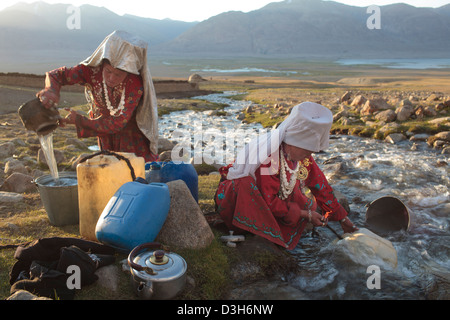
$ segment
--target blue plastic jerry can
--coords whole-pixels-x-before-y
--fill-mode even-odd
[[[150,182],[151,181],[152,167],[157,166],[160,168],[159,171],[161,182],[165,183],[176,180],[183,180],[186,184],[196,202],[198,202],[198,175],[193,165],[189,163],[179,162],[175,162],[171,161],[169,162],[153,162],[145,164],[145,170],[147,170],[149,179],[148,177],[147,181]]]
[[[142,178],[138,178],[134,181],[123,184],[110,200],[103,211],[97,223],[95,232],[97,240],[102,243],[123,251],[130,251],[134,248],[143,243],[153,242],[163,226],[168,214],[170,207],[170,194],[167,184],[161,183],[152,183],[148,184],[146,180]]]

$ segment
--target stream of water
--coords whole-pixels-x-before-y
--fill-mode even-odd
[[[428,147],[425,142],[412,142],[408,140],[395,144],[390,144],[376,140],[351,136],[331,136],[329,149],[314,156],[316,161],[323,170],[333,188],[346,196],[350,204],[350,218],[358,227],[365,227],[366,204],[384,196],[393,196],[399,198],[411,211],[411,225],[409,231],[398,231],[385,236],[393,244],[398,256],[398,266],[394,269],[381,266],[381,289],[369,289],[367,283],[369,275],[367,271],[368,265],[359,265],[342,257],[336,249],[336,236],[325,228],[316,228],[318,235],[306,233],[292,252],[301,267],[302,272],[286,280],[292,286],[304,292],[312,299],[424,299],[438,276],[449,284],[450,280],[450,235],[449,230],[450,210],[449,175],[450,169],[448,156]],[[214,116],[209,112],[180,111],[172,113],[163,117],[160,122],[160,136],[171,139],[182,137],[190,139],[191,145],[198,144],[206,151],[211,144],[220,143],[215,148],[219,151],[225,140],[218,139],[220,132],[228,137],[226,141],[232,141],[237,148],[264,130],[260,125],[243,124],[235,117],[252,102],[227,99],[235,92],[227,92],[197,98],[229,104],[226,116]],[[192,137],[197,133],[215,129],[214,139],[197,140]],[[338,171],[329,171],[323,161],[332,159],[341,164]],[[330,226],[341,233],[342,231],[337,223],[330,222]],[[182,135],[176,134],[178,130],[184,131]],[[221,154],[219,159],[229,159]],[[237,150],[232,148],[231,153]]]
[[[56,160],[54,155],[53,140],[53,132],[50,133],[46,135],[38,135],[43,153],[45,158],[51,174],[56,183],[59,179],[59,174]]]
[[[77,179],[72,177],[60,177],[59,173],[56,159],[54,154],[53,141],[53,132],[46,135],[38,135],[43,153],[45,158],[48,165],[52,180],[48,180],[45,184],[46,186],[57,187],[64,187],[77,185]]]

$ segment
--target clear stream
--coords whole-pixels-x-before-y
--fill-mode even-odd
[[[292,286],[302,291],[311,299],[425,299],[438,278],[450,284],[450,235],[449,231],[450,209],[449,177],[450,167],[450,158],[428,147],[425,142],[412,142],[407,140],[394,145],[376,140],[351,136],[332,136],[329,149],[314,156],[317,162],[322,168],[333,188],[345,195],[350,204],[350,218],[358,227],[365,227],[366,204],[384,196],[392,196],[398,198],[409,208],[411,216],[411,225],[408,231],[399,231],[383,236],[391,241],[398,253],[398,266],[394,269],[382,265],[380,275],[381,289],[369,289],[366,284],[370,275],[367,271],[368,265],[359,265],[339,254],[335,243],[338,238],[327,228],[317,228],[317,236],[307,232],[292,252],[302,269],[302,273],[285,280]],[[226,98],[236,92],[227,92],[197,98],[229,104],[226,116],[214,116],[209,112],[180,111],[172,113],[163,117],[160,122],[160,133],[163,137],[179,141],[180,137],[191,143],[192,148],[199,147],[211,154],[210,149],[222,150],[224,141],[223,136],[227,137],[228,146],[232,145],[237,148],[264,130],[260,125],[241,124],[236,115],[252,103],[247,101],[236,101]],[[340,170],[332,170],[324,163],[325,159],[329,162],[340,163]],[[337,223],[330,221],[330,226],[341,234],[342,230]],[[203,140],[195,139],[194,135],[203,132]],[[216,152],[219,160],[227,159],[225,155]],[[232,154],[238,149],[229,148]],[[209,137],[206,132],[213,132]]]

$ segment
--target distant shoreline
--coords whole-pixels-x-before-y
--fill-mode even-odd
[[[430,69],[445,69],[450,68],[450,59],[426,59],[428,58],[420,59],[410,59],[406,58],[404,59],[342,59],[336,60],[336,64],[337,63],[344,66],[361,65],[378,66],[386,68],[395,69],[419,69],[423,70]]]
[[[210,75],[231,76],[297,77],[306,77],[315,75],[309,71],[317,67],[336,70],[340,69],[351,71],[355,69],[375,69],[379,71],[399,70],[406,71],[444,71],[450,68],[450,59],[446,58],[318,58],[272,57],[233,57],[197,58],[189,56],[149,56],[149,66],[153,77],[186,78],[193,73],[202,73]],[[17,62],[7,59],[0,61],[0,76],[19,76],[39,77],[44,76],[47,71],[63,66],[72,66],[78,64],[79,60],[70,61],[66,59],[54,59],[48,62],[48,57],[37,62],[32,59],[25,59],[21,62]]]

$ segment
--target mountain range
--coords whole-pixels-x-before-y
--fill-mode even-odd
[[[251,56],[278,57],[283,56],[327,58],[448,58],[450,50],[450,4],[437,8],[419,8],[404,4],[394,4],[379,7],[378,21],[380,29],[368,29],[367,22],[374,16],[367,11],[367,7],[355,7],[331,1],[313,0],[288,0],[269,4],[260,9],[246,13],[235,11],[225,12],[201,22],[188,22],[145,18],[129,15],[119,16],[106,8],[87,5],[79,6],[79,29],[68,29],[67,23],[71,16],[67,4],[48,4],[42,1],[30,4],[20,3],[0,11],[0,65],[19,63],[19,59],[31,64],[53,60],[57,56],[63,56],[72,61],[80,61],[92,53],[101,41],[114,30],[125,30],[140,36],[148,42],[150,53],[155,55],[196,56]]]
[[[394,58],[411,57],[433,57],[448,58],[450,46],[450,4],[439,8],[418,8],[404,4],[396,4],[379,7],[379,29],[369,29],[366,23],[372,21],[372,12],[368,13],[367,7],[354,7],[331,1],[313,0],[287,0],[287,1],[271,3],[260,9],[248,13],[236,12],[227,12],[211,18],[194,26],[170,42],[157,46],[158,50],[169,52],[200,53],[222,53],[246,55],[287,55],[313,57],[375,57],[379,58],[386,57]]]
[[[120,16],[105,8],[88,5],[79,6],[79,28],[69,29],[68,22],[74,14],[67,4],[49,4],[40,1],[31,4],[20,3],[0,11],[0,40],[3,48],[41,49],[46,47],[51,49],[56,48],[86,49],[93,50],[106,36],[115,30],[126,30],[131,33],[137,34],[146,40],[150,46],[168,41],[179,35],[197,23],[193,22],[185,22],[166,19],[160,20],[127,15]]]

